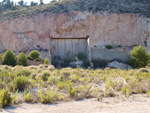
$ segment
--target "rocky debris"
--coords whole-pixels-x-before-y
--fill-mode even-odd
[[[114,61],[109,63],[108,62],[107,67],[113,68],[126,69],[131,69],[132,67],[130,65],[122,63],[117,61]]]
[[[83,61],[76,61],[74,62],[70,62],[69,66],[73,68],[82,67],[83,65]]]

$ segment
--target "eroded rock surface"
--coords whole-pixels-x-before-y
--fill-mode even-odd
[[[131,14],[105,14],[95,13],[95,14],[87,12],[74,12],[59,14],[54,14],[50,13],[46,12],[48,13],[42,13],[34,16],[28,17],[22,17],[14,19],[1,20],[0,23],[0,52],[2,52],[9,48],[10,48],[17,53],[21,51],[26,51],[24,52],[29,53],[32,49],[36,49],[40,51],[41,52],[43,56],[48,56],[47,55],[49,48],[49,43],[48,39],[51,38],[56,38],[69,37],[74,38],[81,37],[85,37],[89,36],[90,38],[91,44],[91,48],[94,47],[98,47],[102,48],[106,45],[118,46],[122,46],[126,47],[138,45],[139,44],[147,46],[149,52],[150,44],[150,19],[138,16],[139,15]]]

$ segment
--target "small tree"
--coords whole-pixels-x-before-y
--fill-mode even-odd
[[[17,65],[20,65],[27,66],[27,58],[24,52],[21,52],[17,58]]]
[[[47,57],[44,61],[44,64],[49,64],[49,59]]]
[[[8,49],[5,53],[2,59],[2,64],[4,65],[8,65],[15,66],[16,64],[16,56],[12,50]]]
[[[148,63],[149,57],[148,59],[148,54],[146,54],[146,48],[141,46],[141,45],[138,46],[133,48],[133,49],[130,54],[131,56],[131,58],[130,63],[133,68],[138,68],[145,67]]]
[[[29,58],[30,57],[34,59],[40,58],[40,53],[36,50],[35,50],[31,51],[31,53],[29,54]]]

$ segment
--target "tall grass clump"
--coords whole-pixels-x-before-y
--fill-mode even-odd
[[[17,95],[17,91],[16,93],[12,98],[11,95],[7,87],[6,89],[2,89],[0,92],[0,107],[4,108],[5,107],[13,103],[14,103],[15,100]]]
[[[23,76],[19,76],[15,78],[14,79],[14,84],[16,88],[16,89],[20,90],[24,90],[27,86],[29,83],[29,81],[27,77]]]

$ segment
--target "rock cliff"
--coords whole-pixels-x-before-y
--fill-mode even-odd
[[[2,52],[9,48],[10,48],[17,53],[21,51],[29,52],[33,49],[41,50],[40,51],[44,53],[42,54],[47,54],[47,53],[49,49],[49,43],[48,39],[51,38],[72,37],[70,38],[84,37],[89,36],[90,38],[91,43],[91,47],[98,47],[102,48],[106,45],[119,46],[129,47],[134,46],[139,44],[143,45],[147,47],[149,52],[150,46],[150,19],[134,14],[117,14],[99,13],[95,13],[95,14],[87,12],[83,12],[77,11],[79,12],[74,12],[59,14],[54,14],[49,12],[43,13],[28,17],[22,17],[14,19],[10,19],[2,20],[0,22],[0,51]]]

